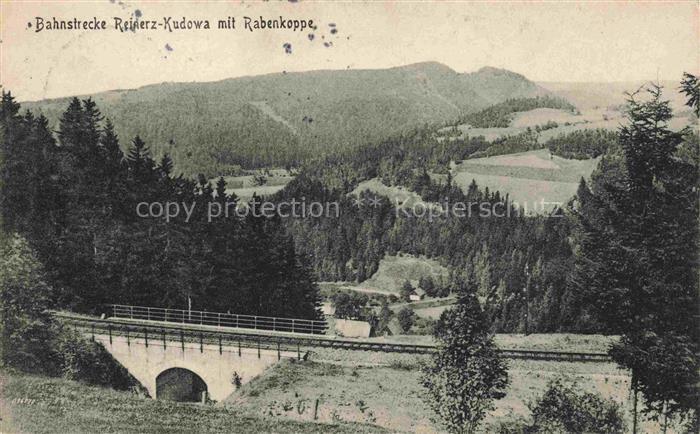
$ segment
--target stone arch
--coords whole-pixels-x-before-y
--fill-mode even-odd
[[[159,373],[156,378],[156,391],[155,395],[156,399],[161,399],[186,402],[198,402],[202,400],[202,395],[208,393],[208,388],[206,383],[198,374],[191,370],[179,367],[172,367]]]

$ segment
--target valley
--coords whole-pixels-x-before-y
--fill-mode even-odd
[[[93,338],[77,344],[42,316],[53,302],[70,312],[97,317],[103,306],[115,303],[139,310],[151,327],[151,312],[180,312],[182,327],[199,311],[200,327],[205,320],[227,318],[252,317],[253,328],[273,326],[269,336],[248,342],[248,364],[261,363],[261,341],[269,365],[248,378],[206,365],[204,331],[193,329],[188,341],[162,326],[156,343],[143,323],[135,326],[152,353],[159,346],[177,361],[188,352],[205,360],[182,367],[155,363],[150,355],[133,361],[157,392],[159,379],[166,371],[209,369],[207,381],[224,381],[235,392],[220,402],[208,402],[204,379],[186,399],[201,393],[201,405],[150,401],[137,392],[115,392],[68,381],[2,371],[3,423],[14,429],[43,433],[52,418],[61,429],[108,431],[190,432],[205,423],[207,431],[374,432],[439,432],[445,429],[426,401],[427,389],[453,386],[423,381],[421,372],[432,362],[423,344],[440,344],[438,353],[453,369],[434,363],[449,376],[473,375],[469,370],[501,369],[493,374],[504,379],[493,410],[483,411],[485,432],[523,432],[537,417],[534,403],[566,382],[588,402],[603,403],[614,423],[631,425],[630,371],[611,362],[586,362],[509,359],[496,349],[607,353],[613,344],[625,346],[615,315],[624,300],[596,270],[628,258],[613,247],[600,253],[611,224],[598,213],[612,184],[628,175],[631,144],[646,132],[622,129],[650,106],[668,113],[657,135],[668,140],[670,176],[657,178],[673,187],[653,194],[688,194],[696,161],[697,115],[682,107],[672,114],[651,88],[651,101],[623,105],[620,95],[599,93],[585,103],[586,86],[559,84],[549,89],[510,71],[487,67],[461,74],[439,63],[429,62],[379,70],[286,72],[207,83],[167,83],[102,93],[90,98],[40,101],[21,104],[37,114],[21,115],[15,99],[3,92],[3,142],[10,160],[1,188],[14,201],[2,217],[14,231],[0,246],[19,277],[7,273],[8,291],[28,285],[44,294],[26,302],[29,317],[52,334],[42,335],[48,346],[62,345],[76,352],[56,362],[33,356],[52,375],[79,379],[95,367],[94,385],[127,380],[99,376],[118,365]],[[147,203],[190,203],[198,209],[232,200],[249,201],[255,194],[275,204],[297,200],[336,205],[336,215],[277,215],[208,219],[201,213],[154,218],[130,212]],[[285,335],[311,320],[327,336],[301,353],[301,341]],[[456,215],[419,212],[436,209],[443,203],[463,203],[472,211],[490,207],[506,213]],[[682,297],[660,297],[676,305],[661,313],[676,327],[675,309],[691,309]],[[641,418],[641,431],[659,431],[659,421]],[[684,243],[676,243],[676,258],[689,258]],[[662,341],[658,354],[683,343]],[[396,351],[396,343],[412,345],[414,353]],[[112,345],[112,322],[101,340]],[[131,358],[131,334],[126,327],[126,352]],[[620,281],[637,278],[629,266]],[[224,357],[222,338],[218,336],[218,357]],[[236,356],[233,339],[225,357]],[[215,337],[207,348],[217,357]],[[274,329],[290,321],[291,331]],[[468,400],[473,394],[448,391]],[[680,232],[672,241],[694,236]]]

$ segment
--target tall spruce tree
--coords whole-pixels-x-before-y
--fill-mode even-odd
[[[22,230],[24,220],[31,211],[31,199],[25,189],[27,185],[32,185],[32,173],[30,156],[27,152],[27,146],[26,139],[29,129],[26,124],[26,119],[19,114],[20,106],[15,100],[11,93],[3,91],[0,106],[0,124],[2,131],[2,183],[0,193],[0,207],[4,228],[9,231]]]
[[[619,146],[610,149],[593,177],[593,186],[590,192],[582,184],[574,212],[577,217],[576,269],[571,282],[584,296],[593,314],[609,331],[622,334],[621,341],[610,350],[617,363],[631,371],[634,397],[634,431],[637,427],[637,397],[642,391],[646,411],[654,416],[692,412],[698,405],[697,385],[698,379],[698,318],[697,269],[698,227],[697,166],[678,157],[677,150],[684,140],[684,134],[670,130],[667,125],[672,116],[668,102],[661,99],[661,87],[652,84],[646,91],[647,100],[640,100],[640,94],[631,94],[627,110],[628,124],[620,129]]]

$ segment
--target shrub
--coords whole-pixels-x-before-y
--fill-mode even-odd
[[[406,280],[403,284],[400,290],[401,299],[410,302],[410,295],[414,293],[415,288],[413,286],[410,282],[411,281]]]
[[[448,431],[456,433],[474,432],[487,413],[495,408],[493,401],[504,397],[508,381],[506,366],[497,350],[489,329],[489,325],[476,297],[472,295],[466,295],[458,301],[454,308],[444,311],[435,328],[435,337],[440,349],[432,356],[432,363],[423,368],[422,385],[427,388],[426,400],[441,420]]]
[[[135,388],[140,388],[140,384],[122,365],[118,363],[102,345],[86,338],[77,332],[69,329],[58,327],[55,336],[54,346],[57,359],[58,368],[62,377],[71,380],[84,382],[88,384],[109,387],[119,390],[131,390]]]
[[[238,372],[234,371],[232,375],[231,382],[238,391],[242,385],[242,378]]]
[[[52,338],[52,321],[47,312],[50,298],[50,288],[45,282],[43,270],[33,251],[22,237],[15,235],[4,236],[0,232],[0,365],[6,368],[33,373],[53,373],[53,359],[47,349]]]
[[[417,318],[413,327],[413,332],[418,335],[434,335],[435,328],[437,321],[431,318],[425,318],[417,317]]]
[[[344,292],[339,292],[341,293],[334,294],[331,298],[333,305],[335,308],[335,317],[347,319],[362,319],[363,317],[362,311],[369,300],[368,295],[355,292],[348,293]]]
[[[555,380],[549,383],[545,392],[530,408],[532,412],[533,422],[530,432],[606,433],[624,433],[624,423],[620,406],[613,401],[604,399],[597,394],[579,391],[576,384],[565,384],[560,380]]]
[[[399,311],[397,315],[398,320],[401,328],[404,332],[408,332],[415,323],[415,314],[413,310],[409,307],[405,307]]]
[[[418,369],[420,366],[419,364],[413,361],[397,360],[393,360],[388,364],[391,369],[407,371]]]

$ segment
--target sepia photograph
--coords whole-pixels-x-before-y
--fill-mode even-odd
[[[0,434],[291,433],[700,434],[700,4],[698,0],[454,1],[424,0],[0,0]]]

